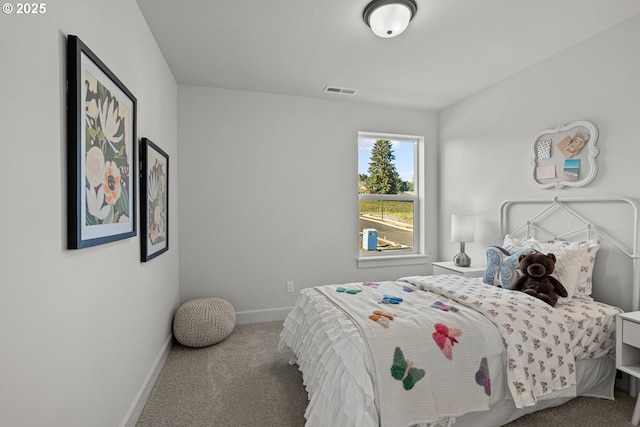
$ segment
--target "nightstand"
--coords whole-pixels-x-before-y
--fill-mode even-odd
[[[448,261],[448,262],[432,262],[433,271],[433,275],[446,274],[454,274],[467,277],[482,277],[485,271],[485,267],[474,265],[467,267],[462,267],[456,266],[453,262]]]
[[[621,371],[629,374],[636,378],[640,378],[640,311],[625,313],[616,315],[616,368]],[[640,396],[639,394],[631,420],[633,425],[638,425],[640,418]]]

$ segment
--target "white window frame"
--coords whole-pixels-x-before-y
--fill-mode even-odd
[[[394,134],[375,132],[358,132],[358,138],[395,140],[408,141],[414,141],[414,195],[403,194],[397,195],[358,194],[356,225],[360,229],[359,214],[359,200],[383,200],[414,201],[413,250],[379,252],[375,251],[367,252],[361,252],[359,246],[357,260],[358,268],[394,266],[421,264],[426,264],[428,258],[425,252],[425,239],[421,231],[426,228],[426,221],[424,216],[425,190],[425,156],[424,137],[415,135]]]

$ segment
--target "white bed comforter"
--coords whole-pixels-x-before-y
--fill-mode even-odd
[[[487,391],[491,389],[491,382],[495,382],[494,390],[501,390],[501,383],[507,383],[516,405],[527,406],[548,395],[575,395],[575,373],[572,350],[565,344],[570,339],[562,318],[545,304],[523,294],[486,286],[476,281],[454,276],[405,277],[404,282],[385,282],[372,287],[359,284],[342,285],[343,288],[361,290],[355,294],[336,292],[337,285],[305,290],[301,299],[317,299],[310,294],[319,290],[351,318],[368,345],[372,345],[370,353],[361,355],[376,372],[367,372],[367,363],[355,362],[338,368],[344,370],[343,377],[355,377],[359,384],[364,384],[364,401],[356,406],[368,409],[350,412],[348,408],[342,408],[340,416],[347,416],[352,425],[378,425],[373,402],[374,389],[382,426],[426,424],[454,418],[468,412],[488,409]],[[313,333],[334,335],[332,354],[353,345],[348,340],[340,338],[344,329],[353,327],[350,321],[324,330],[324,324],[311,327]],[[504,350],[496,337],[496,326],[506,346],[509,363],[506,377],[491,378],[491,370],[502,360],[495,360]],[[310,396],[310,406],[332,406],[332,391],[322,389]],[[378,309],[397,315],[386,327],[367,318]],[[393,377],[391,367],[399,363],[396,347],[402,349],[400,362],[408,374],[402,378]],[[322,377],[330,373],[310,370],[304,382],[323,384]],[[306,322],[303,306],[295,308],[286,322]],[[294,351],[309,337],[283,337]],[[441,301],[459,310],[444,311],[432,305],[439,292]],[[403,298],[400,304],[377,304],[386,294]],[[483,353],[487,354],[489,361],[481,369]],[[409,284],[414,285],[411,293],[402,289]],[[314,365],[313,361],[300,360],[300,364]],[[444,325],[447,329],[436,329],[436,324]],[[326,359],[322,364],[332,365],[332,361]],[[318,357],[322,358],[322,349],[317,349]],[[308,417],[310,426],[316,421]]]

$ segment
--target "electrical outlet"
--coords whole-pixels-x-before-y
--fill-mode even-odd
[[[292,281],[287,281],[286,284],[286,290],[289,294],[290,293],[294,292],[294,282]]]

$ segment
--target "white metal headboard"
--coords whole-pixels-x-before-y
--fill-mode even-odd
[[[550,201],[546,199],[531,199],[509,200],[502,203],[500,210],[499,236],[502,241],[507,233],[514,235],[519,233],[526,229],[527,236],[531,236],[531,230],[540,230],[558,239],[565,239],[570,236],[580,233],[585,233],[588,239],[596,238],[606,242],[613,247],[619,250],[632,260],[632,307],[634,311],[640,310],[640,256],[639,251],[640,237],[638,233],[638,204],[635,200],[625,197],[612,196],[608,197],[566,197],[561,198],[555,197]],[[594,224],[582,214],[576,210],[574,206],[582,204],[606,204],[610,205],[621,204],[631,207],[633,215],[633,223],[629,229],[633,231],[631,248],[608,235],[601,226]],[[557,210],[562,210],[578,220],[582,224],[579,228],[567,231],[560,234],[555,234],[544,228],[541,222],[550,213]],[[532,216],[523,224],[509,232],[509,209],[516,205],[543,205],[543,209]]]

